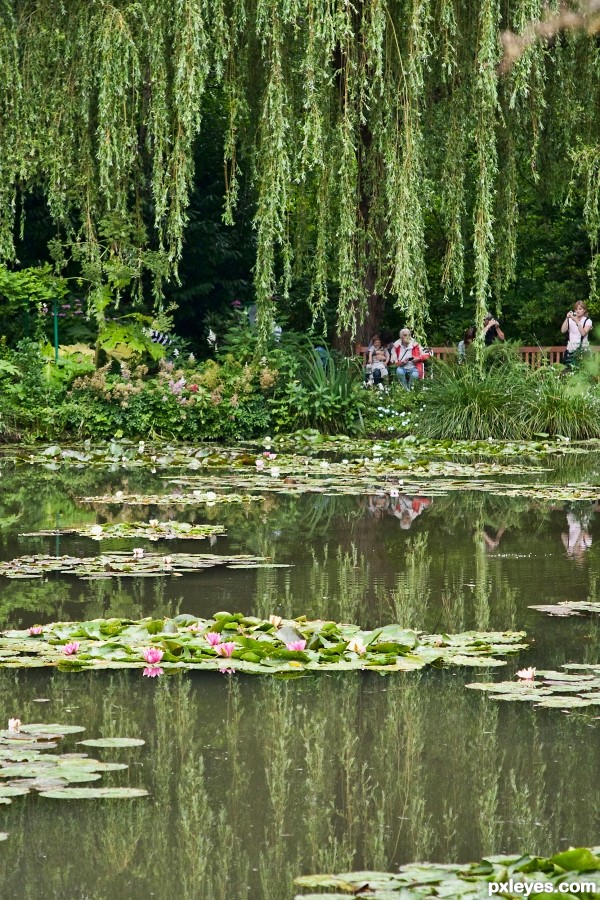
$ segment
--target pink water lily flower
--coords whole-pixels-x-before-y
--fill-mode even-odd
[[[290,642],[286,643],[286,648],[291,651],[304,651],[306,644],[306,640],[297,640]]]
[[[220,668],[219,666],[219,673],[221,674],[225,674],[229,675],[234,674],[236,670],[234,668],[221,666]]]
[[[359,655],[364,655],[366,652],[366,648],[361,638],[357,637],[350,640],[347,646],[347,650],[353,652],[357,653]]]
[[[518,678],[525,680],[534,680],[536,673],[536,667],[530,667],[525,669],[520,670],[516,673]]]
[[[197,632],[201,630],[203,626],[199,624],[201,623],[196,622],[188,626],[188,630],[192,632]]]
[[[269,615],[269,620],[270,624],[274,625],[277,629],[281,626],[282,622],[282,617],[279,616],[274,614]]]
[[[218,655],[225,657],[231,657],[233,652],[236,648],[236,644],[233,642],[224,642],[226,643],[221,643],[215,646],[215,649]]]
[[[42,626],[36,625],[29,627],[28,632],[30,636],[40,635],[42,632]]]
[[[207,632],[204,636],[206,640],[210,646],[214,647],[218,646],[221,642],[221,634],[213,632]]]
[[[143,676],[150,677],[157,677],[163,675],[164,671],[162,667],[155,665],[151,665],[144,668],[143,672]]]
[[[150,647],[143,650],[142,655],[147,662],[152,665],[159,663],[162,659],[164,654],[163,650],[154,647]]]
[[[74,641],[65,645],[63,649],[64,654],[69,655],[73,655],[78,653],[80,645],[78,641]]]

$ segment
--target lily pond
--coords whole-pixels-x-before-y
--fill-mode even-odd
[[[569,848],[597,846],[600,827],[600,446],[541,440],[536,444],[438,444],[324,440],[308,434],[296,440],[237,448],[172,448],[114,442],[104,447],[4,449],[0,459],[0,897],[44,898],[239,900],[290,900],[317,886],[356,891],[363,871],[397,872],[399,867],[423,861],[461,866],[498,854],[551,856]],[[300,876],[359,872],[349,886]]]

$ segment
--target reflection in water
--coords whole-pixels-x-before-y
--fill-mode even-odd
[[[589,550],[592,544],[592,537],[588,530],[592,510],[589,506],[587,509],[571,507],[566,513],[567,525],[567,531],[561,534],[561,538],[568,557],[573,559],[578,562],[582,560],[587,550]]]
[[[559,715],[541,717],[534,709],[499,705],[464,689],[463,679],[449,672],[432,672],[391,679],[366,674],[286,682],[214,677],[171,677],[150,686],[128,673],[117,677],[41,678],[53,717],[86,722],[89,734],[142,735],[148,746],[120,753],[131,769],[111,776],[111,781],[145,785],[152,792],[148,801],[76,804],[18,798],[2,813],[2,828],[10,833],[0,870],[5,896],[36,897],[43,882],[46,896],[124,896],[131,898],[178,896],[211,900],[245,900],[252,896],[275,900],[293,896],[292,878],[300,872],[370,868],[385,869],[413,859],[465,860],[511,849],[547,853],[568,843],[589,844],[598,806],[594,785],[600,754],[585,725]],[[28,687],[4,672],[0,678],[0,716],[19,708],[26,720],[39,715]],[[36,867],[18,865],[21,858],[36,858]]]
[[[106,759],[128,762],[130,769],[105,776],[104,783],[147,787],[152,796],[140,801],[71,804],[29,797],[0,808],[0,829],[11,834],[0,854],[2,895],[38,900],[41,883],[46,897],[140,898],[178,896],[195,900],[285,900],[293,895],[292,878],[300,873],[368,868],[387,869],[412,860],[468,861],[489,853],[526,850],[547,854],[565,846],[594,844],[599,812],[597,775],[600,759],[595,730],[582,718],[495,702],[463,687],[474,675],[436,670],[385,678],[372,674],[339,674],[285,681],[211,675],[172,676],[151,684],[136,673],[58,673],[0,670],[0,723],[18,715],[23,721],[64,721],[85,724],[88,736],[142,736],[148,744],[136,750],[106,751]],[[553,620],[527,610],[531,602],[597,598],[600,584],[600,542],[595,540],[595,507],[577,502],[556,510],[548,503],[465,491],[412,510],[415,498],[273,497],[252,506],[169,511],[174,517],[225,524],[227,550],[265,554],[290,568],[208,573],[194,578],[80,582],[61,578],[2,583],[0,595],[1,627],[58,619],[159,614],[237,608],[252,614],[333,618],[372,627],[392,621],[431,633],[525,627],[536,640],[526,664],[555,669],[564,661],[599,662],[600,619]],[[124,474],[73,470],[67,474],[10,473],[0,504],[3,557],[55,550],[51,540],[18,538],[19,532],[52,525],[59,513],[62,525],[95,520],[95,512],[71,499],[120,482]],[[576,518],[584,538],[586,566],[574,566],[562,546],[566,515]],[[68,537],[60,551],[89,554],[92,543]],[[149,473],[128,473],[129,487],[157,488]],[[409,505],[413,529],[398,527],[396,512]],[[499,673],[482,671],[475,680],[495,679]],[[131,543],[122,541],[110,549],[130,549]],[[116,519],[129,513],[110,510]]]

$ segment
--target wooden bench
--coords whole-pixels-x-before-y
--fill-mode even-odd
[[[550,364],[561,364],[565,349],[564,345],[546,347],[536,346],[523,346],[518,348],[519,357],[530,366],[538,369],[546,359]],[[446,361],[457,354],[457,348],[452,346],[434,347],[428,348],[432,353],[434,358]],[[368,361],[368,346],[357,344],[354,349],[357,356],[362,356],[365,366]],[[600,346],[590,346],[589,350],[593,352],[600,352]]]

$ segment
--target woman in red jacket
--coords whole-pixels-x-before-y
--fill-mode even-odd
[[[391,364],[396,366],[396,375],[399,381],[407,390],[411,389],[414,381],[424,378],[424,362],[430,354],[424,352],[412,337],[410,329],[404,328],[399,331],[399,340],[394,343],[391,352]]]

